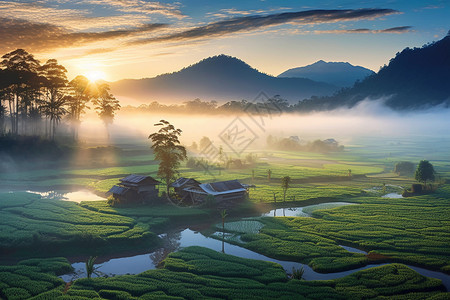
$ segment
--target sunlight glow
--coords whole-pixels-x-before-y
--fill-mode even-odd
[[[106,75],[104,72],[97,70],[94,70],[87,72],[85,76],[92,82],[94,82],[98,80],[104,79]]]

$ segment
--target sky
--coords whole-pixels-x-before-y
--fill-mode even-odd
[[[43,63],[48,59],[55,58],[67,68],[69,79],[81,74],[112,81],[128,78],[144,78],[177,71],[200,60],[214,55],[225,54],[239,58],[260,71],[275,76],[290,68],[304,66],[320,60],[347,62],[377,71],[401,50],[407,47],[419,47],[427,43],[443,38],[449,30],[450,2],[446,0],[424,1],[393,0],[377,1],[285,0],[281,1],[267,0],[197,0],[175,1],[123,0],[0,0],[0,56],[21,47],[31,53]]]

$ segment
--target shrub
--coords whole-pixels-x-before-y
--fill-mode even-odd
[[[305,271],[303,265],[302,267],[297,269],[294,266],[292,269],[292,279],[302,280],[303,278],[304,273]]]

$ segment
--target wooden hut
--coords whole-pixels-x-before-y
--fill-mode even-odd
[[[111,194],[122,203],[134,203],[150,202],[158,197],[159,190],[158,186],[161,182],[149,176],[132,174],[128,176],[119,180],[121,182],[117,185],[114,185],[108,192],[108,194]]]

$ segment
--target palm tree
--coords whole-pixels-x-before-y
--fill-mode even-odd
[[[86,268],[87,278],[90,279],[93,273],[97,275],[95,266],[94,265],[96,259],[97,259],[96,255],[95,257],[90,256],[88,260],[86,262]]]

